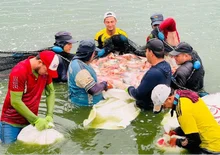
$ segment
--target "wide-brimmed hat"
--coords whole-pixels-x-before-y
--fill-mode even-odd
[[[72,43],[73,44],[79,42],[75,40],[72,38],[72,36],[70,32],[63,31],[61,31],[55,34],[55,41],[59,43],[59,42],[63,42]]]

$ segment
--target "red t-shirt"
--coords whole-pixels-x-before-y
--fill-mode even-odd
[[[35,76],[32,71],[30,63],[30,58],[27,59],[18,63],[12,70],[9,76],[8,90],[3,106],[2,110],[1,121],[6,122],[10,124],[14,124],[25,125],[30,123],[21,115],[15,110],[11,104],[10,97],[10,91],[19,92],[23,92],[22,100],[27,107],[36,115],[38,115],[38,110],[42,93],[43,92],[45,87],[52,82],[52,78],[47,75],[38,75],[38,77]]]
[[[180,40],[178,32],[176,27],[176,23],[174,19],[172,18],[168,18],[164,20],[159,26],[160,31],[162,31],[165,37],[165,39],[167,39],[168,33],[169,32],[174,32],[175,30],[178,40],[179,43],[180,41]],[[149,35],[146,40],[147,42],[151,39],[150,35]]]
[[[167,38],[168,32],[172,32],[175,31],[178,38],[178,41],[180,41],[179,35],[177,30],[176,27],[176,23],[174,19],[172,18],[168,18],[164,20],[159,26],[160,32],[161,30],[164,34],[165,38]]]

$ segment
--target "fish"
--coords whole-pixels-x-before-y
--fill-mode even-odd
[[[136,87],[140,84],[141,80],[146,72],[151,68],[151,64],[148,62],[146,57],[136,56],[138,55],[132,54],[126,54],[120,55],[113,53],[111,53],[105,57],[97,59],[94,59],[90,65],[93,67],[96,72],[98,81],[100,82],[103,81],[107,81],[113,84],[113,88],[118,89],[123,89],[127,86],[131,85],[135,87]],[[170,64],[172,68],[178,68],[173,57],[167,56],[165,56],[165,61],[166,61]]]
[[[167,154],[168,152],[171,153],[178,153],[183,151],[186,150],[177,146],[175,146],[171,147],[169,143],[170,139],[173,138],[185,138],[177,135],[173,135],[171,136],[167,134],[164,134],[163,137],[159,138],[156,143],[156,145],[159,149],[164,150]]]
[[[117,55],[117,54],[110,53],[110,54],[103,58],[96,59],[92,61],[91,65],[94,69],[96,72],[98,81],[106,81],[110,82],[113,86],[114,88],[118,89],[122,89],[126,86],[132,85],[136,87],[139,85],[141,80],[146,72],[150,69],[151,65],[147,60],[147,58],[139,56],[132,54]]]

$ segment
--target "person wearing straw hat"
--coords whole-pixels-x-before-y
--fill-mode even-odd
[[[152,100],[154,105],[153,112],[158,113],[163,109],[161,108],[167,109],[171,109],[171,117],[175,111],[180,127],[170,131],[169,134],[172,135],[174,134],[186,137],[182,139],[171,137],[169,142],[172,147],[178,146],[187,149],[192,153],[218,154],[220,153],[220,126],[212,114],[205,102],[199,97],[197,93],[189,90],[175,90],[164,84],[159,84],[153,88],[151,95]]]

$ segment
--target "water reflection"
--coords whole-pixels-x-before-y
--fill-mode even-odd
[[[161,127],[160,123],[163,117],[163,113],[159,114],[156,115],[151,112],[153,111],[142,111],[136,119],[132,122],[133,130],[136,134],[135,137],[138,149],[138,154],[148,154],[159,153],[160,151],[156,149],[155,150],[155,145],[154,141],[159,137],[156,137],[157,133],[161,133]]]

